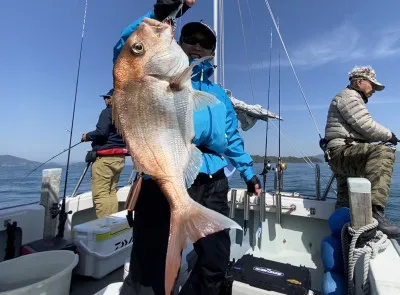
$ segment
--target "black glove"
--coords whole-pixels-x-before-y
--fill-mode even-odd
[[[392,132],[392,136],[390,140],[388,141],[394,145],[397,145],[398,141],[399,141],[395,134]]]
[[[167,17],[174,11],[179,8],[179,7],[182,2],[182,0],[157,0],[157,2],[154,6],[154,13],[156,17],[160,20],[164,20]],[[190,7],[185,3],[184,3],[182,8],[175,17],[177,18],[181,17]]]
[[[255,185],[258,184],[261,189],[261,183],[257,176],[255,174],[250,180],[246,182],[247,188],[247,192],[250,193],[255,193]]]

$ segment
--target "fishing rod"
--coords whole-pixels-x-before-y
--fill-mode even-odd
[[[75,91],[71,124],[69,142],[69,146],[67,160],[66,172],[65,176],[63,196],[62,202],[61,209],[53,215],[54,217],[59,216],[59,221],[58,232],[56,236],[62,238],[64,237],[64,233],[65,223],[67,219],[68,214],[73,212],[65,212],[65,204],[67,185],[69,170],[70,158],[70,154],[72,141],[72,137],[74,125],[75,112],[76,106],[77,95],[79,80],[80,69],[83,45],[86,20],[88,1],[89,0],[85,0],[85,5],[82,30],[80,48],[78,64],[77,76],[76,80]]]
[[[278,180],[277,178],[278,194],[275,190],[276,200],[276,222],[281,225],[281,194],[283,187],[283,172],[286,168],[286,164],[282,163],[281,154],[281,120],[278,120],[278,155],[277,174]],[[281,119],[281,51],[282,50],[278,49],[278,103],[278,115]],[[278,18],[277,23],[278,31],[279,29],[279,20]]]
[[[267,173],[271,170],[271,166],[270,162],[267,158],[268,142],[269,118],[266,122],[265,144],[264,162],[264,166],[263,171],[259,174],[263,176],[263,192],[267,191],[266,190],[266,179]],[[270,38],[270,48],[269,65],[268,86],[267,106],[267,110],[271,109],[270,108],[270,100],[271,72],[272,52],[272,29],[271,27]]]
[[[23,181],[24,180],[34,172],[47,163],[55,158],[59,156],[65,152],[73,148],[82,143],[82,141],[80,141],[68,148],[63,150],[63,151],[52,157],[46,161],[42,163],[27,174],[21,181]]]

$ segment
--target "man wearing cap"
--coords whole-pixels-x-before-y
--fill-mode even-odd
[[[124,167],[126,151],[126,146],[112,122],[112,102],[113,88],[106,94],[100,96],[104,98],[106,108],[101,113],[96,126],[96,130],[82,134],[82,141],[86,142],[91,141],[92,150],[96,153],[96,159],[92,165],[91,176],[91,184],[92,196],[96,213],[98,219],[112,214],[118,212],[118,202],[116,193],[116,189],[120,175]]]
[[[347,182],[347,177],[366,177],[371,183],[371,189],[373,216],[379,223],[378,229],[390,236],[400,235],[400,228],[392,225],[384,218],[384,210],[388,200],[395,156],[394,150],[387,146],[370,144],[377,141],[388,142],[397,145],[398,139],[392,131],[373,120],[366,106],[370,97],[377,91],[382,91],[385,87],[376,80],[376,73],[370,66],[354,67],[349,74],[350,84],[335,96],[331,103],[328,113],[324,139],[328,140],[326,148],[331,169],[336,174],[337,186],[337,207],[349,207],[349,200]]]
[[[209,80],[215,68],[209,61],[204,61],[193,68],[192,85],[195,90],[200,90],[212,94],[223,103],[213,106],[209,106],[194,113],[195,136],[193,142],[203,152],[203,162],[198,176],[188,191],[190,196],[196,201],[208,208],[228,216],[229,212],[227,197],[229,189],[228,180],[224,173],[224,169],[227,165],[226,157],[237,169],[247,185],[248,192],[257,194],[261,193],[260,182],[252,169],[253,161],[249,154],[245,152],[243,140],[237,130],[238,122],[231,102],[224,89]],[[132,250],[130,265],[130,271],[123,284],[120,294],[165,294],[164,285],[166,252],[168,244],[170,218],[169,205],[156,183],[151,179],[144,178],[135,208],[135,215],[133,227],[134,240]],[[180,294],[205,294],[210,295],[219,294],[229,262],[231,245],[229,231],[224,230],[200,239],[193,245],[197,255],[196,262],[187,281],[180,291]],[[202,22],[192,22],[183,26],[179,40],[182,49],[188,57],[190,63],[199,58],[213,55],[216,47],[216,34],[208,25]],[[195,2],[186,0],[180,11],[181,0],[158,0],[152,11],[135,21],[123,30],[121,37],[114,48],[114,56],[113,61],[115,62],[127,39],[139,26],[145,17],[163,21],[177,11],[179,17]],[[154,203],[158,204],[157,209]]]

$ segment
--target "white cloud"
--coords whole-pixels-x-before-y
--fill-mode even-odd
[[[374,56],[377,58],[385,58],[391,56],[400,54],[400,28],[394,26],[382,31],[381,33],[381,37],[380,42],[378,42],[374,50]]]
[[[288,48],[290,57],[294,66],[311,68],[334,62],[346,62],[361,59],[367,57],[369,60],[374,59],[382,59],[400,54],[400,27],[398,24],[389,26],[386,28],[374,31],[369,31],[366,35],[363,28],[358,30],[357,26],[348,22],[344,22],[338,27],[326,32],[319,36],[313,37],[305,41],[300,43],[292,50]],[[254,70],[267,69],[270,63],[263,61],[257,61],[250,66]],[[232,64],[228,66],[234,69],[248,71],[247,64]],[[281,66],[289,66],[285,53],[281,57]],[[274,67],[278,65],[278,61],[274,60],[271,65]]]

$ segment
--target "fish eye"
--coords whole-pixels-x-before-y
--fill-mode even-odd
[[[138,43],[134,43],[131,48],[132,48],[132,50],[133,54],[138,55],[142,55],[144,52],[144,45],[140,42],[136,42]]]

